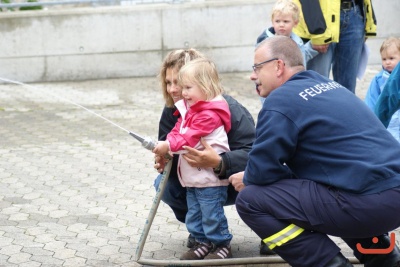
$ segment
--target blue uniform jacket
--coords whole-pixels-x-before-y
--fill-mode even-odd
[[[348,90],[339,84],[320,75],[313,71],[303,71],[296,74],[284,84],[270,93],[266,99],[258,116],[256,132],[256,139],[250,152],[243,180],[245,184],[267,185],[282,179],[307,179],[350,192],[361,194],[369,194],[383,191],[390,188],[400,186],[400,145],[386,129],[365,103]]]

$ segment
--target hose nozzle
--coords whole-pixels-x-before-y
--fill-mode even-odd
[[[139,135],[132,132],[129,132],[129,134],[141,143],[143,147],[151,151],[153,150],[155,146],[155,142],[149,137],[143,137]]]

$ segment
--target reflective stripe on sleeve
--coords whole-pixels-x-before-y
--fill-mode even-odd
[[[262,241],[271,249],[275,248],[276,246],[280,246],[291,240],[295,238],[299,235],[305,230],[293,224],[291,224],[282,230],[269,237],[266,238]]]

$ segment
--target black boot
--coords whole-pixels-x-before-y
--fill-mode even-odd
[[[349,261],[347,258],[345,258],[340,252],[326,264],[325,267],[351,267],[353,266]]]
[[[274,251],[270,250],[268,246],[261,240],[260,249],[260,255],[275,255],[276,253]]]
[[[366,267],[400,267],[400,252],[399,248],[395,244],[393,251],[387,254],[367,254],[362,256],[362,260],[360,261],[365,264],[363,265]],[[379,240],[378,243],[374,244],[369,248],[371,249],[384,249],[389,247],[391,242],[389,236],[385,234],[386,235],[379,236]]]

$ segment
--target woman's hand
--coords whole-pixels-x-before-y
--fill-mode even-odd
[[[183,157],[188,163],[191,167],[210,168],[217,168],[221,160],[221,158],[217,152],[202,138],[200,143],[204,146],[204,150],[201,151],[187,146],[182,147],[188,152],[184,154],[182,154]]]
[[[169,151],[169,143],[166,141],[158,141],[156,145],[154,149],[153,148],[153,153],[155,153],[155,161],[154,168],[160,173],[162,173],[168,160],[165,156]]]
[[[164,170],[166,163],[167,165],[168,160],[164,156],[156,154],[154,160],[155,158],[155,162],[154,167],[157,171],[157,172],[162,173]]]

